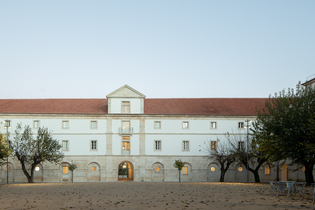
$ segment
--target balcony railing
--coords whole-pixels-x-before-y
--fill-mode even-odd
[[[119,127],[118,130],[118,132],[120,135],[125,134],[130,134],[130,136],[133,132],[133,127],[127,128],[129,129],[124,129],[121,127]]]

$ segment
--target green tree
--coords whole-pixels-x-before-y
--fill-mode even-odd
[[[38,128],[37,135],[35,139],[31,129],[28,125],[24,127],[24,131],[22,128],[22,124],[18,124],[15,133],[14,141],[12,141],[12,148],[15,156],[20,162],[23,171],[28,180],[29,183],[33,183],[34,170],[37,165],[43,162],[47,161],[51,163],[58,163],[63,159],[64,155],[60,150],[61,146],[58,140],[53,139],[51,135],[46,128]]]
[[[73,163],[69,165],[69,169],[72,173],[72,184],[73,182],[73,173],[75,172],[73,172],[77,167],[77,165]]]
[[[180,160],[175,160],[175,164],[174,162],[173,166],[178,169],[179,173],[179,182],[181,182],[181,179],[180,172],[184,166],[184,163]]]
[[[232,149],[231,145],[226,142],[222,142],[222,144],[218,139],[216,147],[217,148],[211,149],[211,141],[208,142],[207,150],[209,153],[209,159],[210,159],[216,162],[220,165],[220,173],[221,171],[220,178],[220,182],[224,182],[224,179],[225,175],[229,168],[232,163],[236,161],[236,157],[233,152]]]
[[[254,139],[259,146],[259,150],[264,152],[270,156],[270,161],[291,160],[293,164],[301,164],[305,166],[305,177],[308,184],[313,183],[314,179],[312,173],[315,162],[315,128],[314,124],[315,120],[315,90],[312,86],[306,87],[302,87],[299,82],[295,91],[292,88],[287,91],[284,90],[266,100],[265,107],[264,109],[258,111],[258,115],[256,123],[254,123]]]
[[[0,165],[2,164],[6,157],[7,158],[11,153],[11,151],[9,141],[7,141],[6,137],[7,136],[1,133],[0,134]]]

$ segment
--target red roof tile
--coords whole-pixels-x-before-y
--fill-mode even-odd
[[[107,114],[107,99],[2,99],[0,102],[0,113],[16,113],[39,114],[46,114],[44,113],[51,114],[49,113],[58,114]]]
[[[191,115],[189,114],[200,115],[228,115],[232,116],[247,115],[256,115],[256,108],[260,109],[264,107],[266,98],[205,98],[199,99],[192,98],[188,99],[144,99],[144,114],[184,114]],[[107,114],[107,99],[2,99],[0,102],[0,113],[11,113],[16,114],[20,113],[25,114]]]
[[[266,98],[204,98],[200,99],[145,99],[144,110],[145,114],[180,114],[213,115],[229,115],[233,116],[246,115],[257,115],[256,108],[260,109],[264,108],[265,104]]]

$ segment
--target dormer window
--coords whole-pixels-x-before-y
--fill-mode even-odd
[[[128,101],[122,101],[122,113],[130,113],[130,102]]]

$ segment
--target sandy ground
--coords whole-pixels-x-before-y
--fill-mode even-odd
[[[293,197],[269,195],[269,185],[263,184],[228,183],[190,182],[179,183],[169,182],[111,182],[109,183],[70,183],[66,184],[58,183],[24,184],[18,184],[0,185],[0,209],[59,209],[65,210],[76,209],[171,209],[234,209],[232,210],[244,209],[248,210],[253,209],[257,210],[274,209],[315,209],[315,204],[312,203],[310,196],[303,198],[297,195]]]

